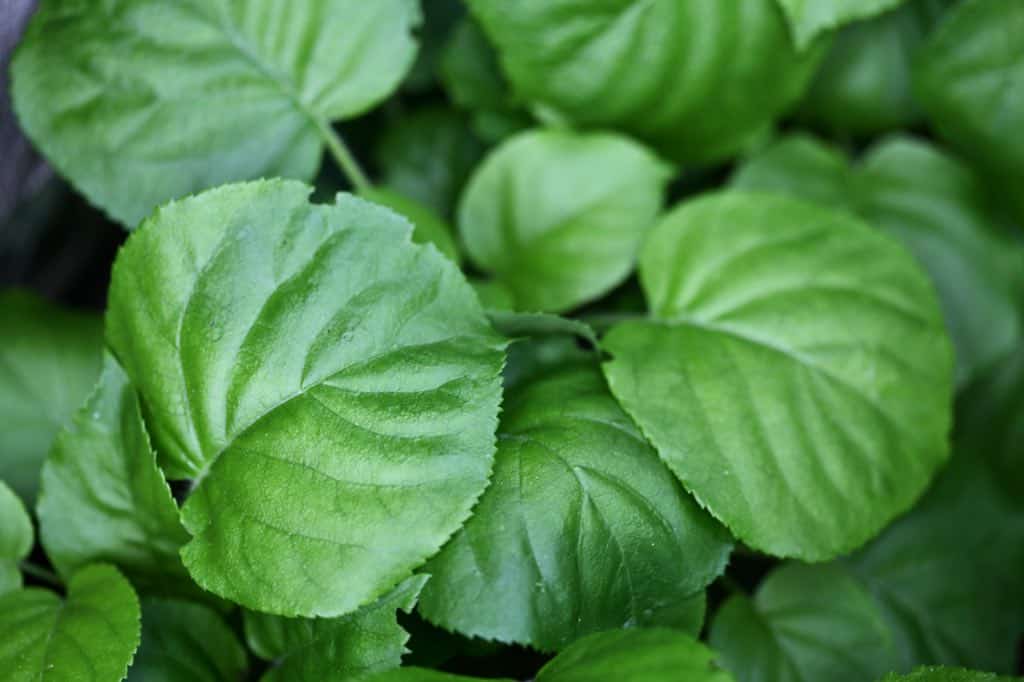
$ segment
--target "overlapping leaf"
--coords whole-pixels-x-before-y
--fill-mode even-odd
[[[798,48],[805,49],[819,34],[854,21],[870,18],[899,6],[905,0],[777,0],[787,18]]]
[[[20,588],[22,584],[19,562],[27,557],[32,547],[34,534],[31,520],[21,501],[7,485],[0,480],[0,595]]]

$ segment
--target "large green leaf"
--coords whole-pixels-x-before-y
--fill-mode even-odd
[[[926,143],[903,137],[890,138],[868,150],[858,164],[852,167],[840,153],[806,136],[787,137],[747,161],[734,176],[733,185],[743,189],[766,190],[790,194],[833,207],[842,207],[902,241],[928,272],[940,297],[946,323],[957,351],[957,381],[961,386],[1020,344],[1022,319],[1019,302],[1024,284],[1024,250],[997,229],[999,217],[987,199],[987,185],[963,164]]]
[[[897,7],[906,0],[778,0],[789,22],[795,42],[800,49],[806,49],[816,37],[822,33],[857,20],[867,19]]]
[[[434,577],[425,589],[419,610],[431,621],[464,634],[531,645],[542,650],[557,650],[591,632],[629,626],[676,625],[697,634],[703,619],[703,596],[692,597],[723,570],[732,543],[723,529],[686,494],[609,393],[595,363],[580,363],[510,390],[505,398],[494,477],[469,522],[426,567]]]
[[[51,591],[35,588],[22,589],[0,597],[0,667],[7,682],[117,682],[123,679],[140,640],[139,603],[130,585],[113,567],[97,564],[79,571],[69,582],[65,602]]]
[[[311,180],[319,165],[323,141],[332,121],[358,115],[390,95],[413,62],[417,46],[411,33],[421,20],[418,0],[245,0],[123,0],[119,1],[53,0],[40,5],[13,63],[13,99],[22,124],[36,145],[91,200],[130,228],[164,201],[231,181],[274,175]]]
[[[869,592],[841,568],[832,564],[810,566],[797,563],[787,563],[776,569],[762,582],[753,598],[740,594],[733,595],[717,610],[709,639],[713,648],[719,652],[722,665],[733,673],[740,682],[801,682],[805,680],[827,680],[831,682],[861,682],[874,679],[892,669],[895,658],[893,639],[880,609]]]
[[[699,163],[721,160],[737,152],[799,98],[823,52],[816,46],[801,55],[793,44],[776,0],[603,0],[516,0],[469,0],[470,7],[498,48],[501,61],[514,86],[526,97],[584,127],[619,129],[647,142],[667,156],[684,162]]]
[[[1002,677],[989,673],[968,670],[960,668],[942,667],[926,667],[906,675],[893,674],[886,676],[882,682],[1018,682],[1023,678],[1016,678]]]
[[[406,580],[390,593],[374,603],[346,616],[330,619],[292,619],[249,611],[245,611],[245,630],[247,640],[254,653],[262,658],[275,661],[275,666],[261,678],[263,682],[344,682],[373,672],[399,667],[409,636],[396,620],[396,611],[400,609],[406,612],[411,611],[428,576],[418,575]]]
[[[915,80],[917,94],[938,132],[953,143],[965,154],[978,161],[996,174],[1019,178],[1024,174],[1024,137],[1019,133],[1024,127],[1024,4],[1016,0],[966,0],[952,9],[931,35],[919,59]],[[1010,183],[1010,190],[1015,194],[1020,191]]]
[[[0,595],[21,587],[22,581],[19,564],[32,550],[34,532],[31,520],[20,499],[6,484],[0,481]]]
[[[622,281],[632,269],[639,243],[661,208],[664,187],[670,176],[670,169],[644,148],[626,138],[608,134],[578,134],[561,131],[531,131],[512,138],[491,154],[474,174],[460,204],[458,220],[460,233],[472,262],[492,274],[512,291],[519,310],[563,311],[600,296]]]
[[[697,500],[749,545],[775,555],[820,560],[848,552],[872,537],[920,496],[936,469],[946,460],[951,417],[952,353],[935,297],[925,276],[899,244],[846,214],[780,196],[734,192],[713,195],[685,203],[665,217],[650,234],[641,257],[641,279],[654,319],[619,323],[609,331],[602,346],[613,356],[604,366],[612,391]]]
[[[3,333],[0,337],[0,422],[4,425],[0,453],[0,476],[31,508],[37,495],[41,467],[57,431],[80,405],[94,385],[102,364],[102,326],[99,316],[60,309],[28,293],[9,291],[0,293],[0,318],[5,321]]]
[[[242,679],[248,665],[246,652],[236,636],[216,612],[202,605],[176,600],[150,599],[142,602],[142,627],[141,644],[128,672],[128,682],[237,682]]]
[[[334,616],[350,612],[394,587],[460,527],[486,484],[492,464],[504,342],[492,330],[473,292],[457,268],[435,250],[410,244],[410,225],[391,212],[344,194],[332,205],[309,205],[308,186],[280,180],[226,186],[162,208],[129,239],[114,265],[107,322],[108,341],[138,389],[156,448],[170,477],[194,479],[194,489],[181,510],[192,539],[181,552],[189,572],[203,588],[253,609],[289,616]]]
[[[102,562],[114,563],[144,592],[188,594],[195,591],[177,553],[189,537],[180,523],[178,509],[153,453],[134,390],[116,361],[108,355],[97,388],[58,436],[43,468],[41,492],[38,507],[41,541],[52,563],[63,577],[70,575],[89,563]]]

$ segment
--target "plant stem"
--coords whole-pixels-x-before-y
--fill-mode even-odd
[[[322,136],[331,154],[345,175],[358,193],[362,193],[373,188],[372,184],[342,139],[329,123],[324,121],[317,121]]]
[[[29,561],[25,560],[20,563],[20,569],[26,574],[55,587],[63,587],[63,583],[59,577],[53,572],[47,569],[37,565]]]

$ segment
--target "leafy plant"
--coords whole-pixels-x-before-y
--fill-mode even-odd
[[[25,181],[5,202],[2,262],[25,261],[4,278],[0,301],[0,666],[5,680],[44,682],[454,682],[493,679],[551,682],[989,682],[1024,671],[1024,234],[1022,228],[1024,7],[1016,0],[342,0],[45,0],[30,21],[11,61],[11,103],[21,129],[60,175],[46,192]],[[2,130],[4,177],[26,163],[20,133]]]

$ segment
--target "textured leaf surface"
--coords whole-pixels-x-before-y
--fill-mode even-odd
[[[201,605],[184,601],[149,599],[142,602],[142,630],[141,643],[128,674],[128,682],[236,682],[242,679],[248,665],[246,652],[232,631],[215,611]]]
[[[535,131],[515,136],[492,153],[474,174],[460,203],[458,225],[471,261],[492,274],[513,292],[519,310],[563,311],[605,293],[629,275],[641,239],[661,208],[663,189],[670,176],[670,169],[644,148],[623,137],[606,134],[583,135],[559,131]]]
[[[891,635],[880,608],[866,589],[838,566],[830,564],[813,566],[789,562],[774,570],[762,583],[753,599],[739,593],[729,598],[716,613],[709,640],[711,645],[719,654],[722,665],[733,673],[739,682],[801,682],[805,680],[827,680],[837,682],[861,682],[875,679],[893,668],[895,651]]]
[[[820,34],[848,23],[872,17],[899,6],[905,0],[778,0],[789,22],[795,40],[799,48],[804,49]]]
[[[955,7],[932,33],[920,57],[915,77],[916,91],[933,124],[944,137],[956,145],[963,153],[985,165],[998,175],[1007,174],[1019,178],[1024,172],[1024,137],[1019,133],[1024,127],[1024,4],[1013,0],[966,0]]]
[[[426,569],[434,576],[424,591],[420,611],[432,622],[468,635],[529,644],[541,650],[557,650],[591,632],[621,627],[680,624],[696,634],[702,622],[703,598],[690,598],[722,572],[732,543],[726,532],[687,495],[608,392],[597,366],[586,362],[510,390],[505,398],[494,477],[470,520]]]
[[[597,680],[615,680],[619,682],[676,682],[683,679],[689,682],[731,682],[733,678],[727,673],[719,669],[710,650],[687,635],[664,629],[632,629],[598,633],[576,642],[544,667],[537,676],[537,682],[593,682]]]
[[[0,668],[8,682],[116,682],[123,679],[140,639],[139,603],[129,583],[113,567],[95,564],[75,574],[67,585],[68,595],[64,602],[51,591],[35,588],[22,589],[0,597]]]
[[[20,499],[6,484],[0,481],[0,595],[22,587],[22,578],[18,564],[30,553],[33,543],[33,529],[31,520]]]
[[[432,244],[443,254],[458,264],[460,259],[453,235],[453,229],[437,216],[432,209],[391,189],[376,187],[362,193],[363,198],[391,209],[413,224],[414,228],[412,235],[413,242],[421,244]]]
[[[417,0],[311,0],[230,2],[226,0],[125,0],[99,3],[82,0],[43,2],[14,61],[14,102],[24,129],[40,149],[87,197],[130,228],[165,201],[230,181],[270,176],[311,179],[319,166],[323,131],[332,121],[357,115],[390,95],[411,65],[417,48],[411,32],[421,20]]]
[[[1002,677],[989,673],[968,670],[960,668],[942,667],[926,667],[906,675],[900,675],[892,674],[884,678],[883,682],[1013,682],[1021,678]]]
[[[746,162],[737,173],[732,184],[741,189],[768,190],[804,198],[832,207],[842,207],[900,240],[928,272],[939,295],[945,319],[957,352],[957,381],[961,386],[1020,344],[1022,323],[1019,302],[1024,285],[1024,249],[998,230],[999,218],[986,194],[989,187],[966,166],[924,142],[902,137],[891,138],[869,149],[857,165],[851,166],[840,153],[808,137],[797,136],[782,140]]]
[[[410,612],[428,576],[418,575],[405,581],[390,593],[376,602],[346,616],[332,619],[292,619],[249,611],[245,611],[245,633],[250,646],[259,657],[276,661],[275,666],[261,678],[263,682],[322,682],[351,680],[377,671],[399,667],[409,636],[396,620],[396,610]]]
[[[329,616],[345,614],[388,591],[437,550],[462,523],[485,486],[492,463],[504,343],[493,332],[473,292],[453,264],[435,251],[409,243],[410,225],[391,212],[343,194],[334,205],[308,205],[309,188],[296,182],[273,181],[227,186],[163,208],[130,239],[115,262],[107,322],[108,340],[141,395],[154,443],[170,478],[193,478],[198,484],[182,508],[183,521],[193,538],[181,552],[188,570],[202,587],[248,607],[282,615]]]
[[[873,536],[920,496],[936,469],[947,459],[951,413],[952,354],[935,297],[925,276],[899,245],[848,215],[779,196],[727,192],[683,204],[654,227],[641,255],[640,276],[654,320],[622,323],[612,328],[602,343],[613,358],[604,365],[611,389],[687,488],[743,541],[770,554],[820,560],[848,552]]]
[[[649,143],[666,156],[689,163],[715,162],[737,152],[800,96],[822,53],[818,47],[798,54],[776,0],[746,0],[737,3],[718,0],[608,0],[596,3],[577,0],[471,0],[468,4],[498,48],[502,63],[514,86],[527,97],[586,127],[619,129]]]
[[[4,330],[0,338],[0,423],[4,424],[0,452],[0,477],[30,506],[35,504],[41,467],[57,431],[74,412],[92,389],[99,374],[102,360],[102,326],[99,316],[63,310],[28,293],[9,291],[0,293],[0,319],[4,319]]]
[[[178,509],[152,451],[135,392],[117,361],[107,355],[97,388],[58,436],[43,468],[41,493],[38,507],[41,540],[49,558],[62,576],[69,576],[89,563],[106,562],[117,565],[142,592],[187,593],[195,592],[177,552],[189,538],[181,524]]]

